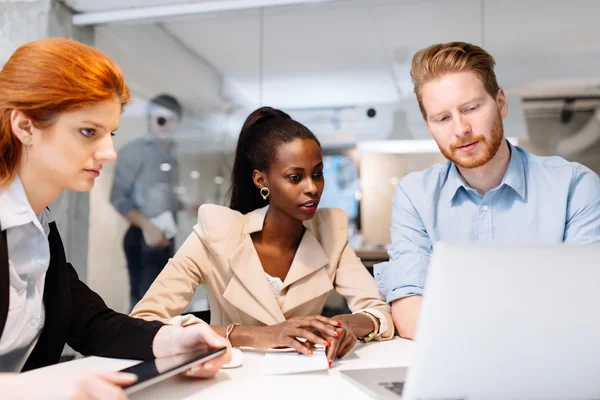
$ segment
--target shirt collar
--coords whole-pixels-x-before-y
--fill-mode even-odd
[[[450,196],[450,203],[452,203],[458,192],[460,188],[464,188],[466,191],[470,188],[462,176],[459,172],[456,166],[453,162],[450,162],[450,166],[446,183],[446,185],[448,188]]]
[[[507,169],[499,187],[505,185],[512,188],[522,199],[525,199],[525,169],[523,163],[522,156],[517,148],[507,141],[510,151],[511,156]],[[473,190],[464,179],[454,163],[450,163],[450,166],[446,183],[447,186],[451,195],[450,202],[453,201],[461,187],[465,190]]]
[[[15,176],[7,187],[0,189],[0,222],[2,230],[6,230],[13,227],[18,226],[25,225],[31,222],[41,231],[47,234],[39,219],[35,214],[29,203],[22,183],[18,175]],[[51,222],[51,216],[46,208],[40,215],[47,223]]]
[[[522,155],[518,148],[514,146],[508,141],[507,141],[511,154],[511,158],[507,170],[500,186],[505,185],[511,187],[524,201],[526,194],[526,185],[525,168]]]

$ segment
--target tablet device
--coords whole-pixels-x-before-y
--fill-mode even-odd
[[[123,387],[126,393],[130,394],[164,380],[172,376],[185,371],[194,366],[204,363],[225,353],[227,349],[226,347],[220,348],[214,348],[208,346],[201,348],[193,352],[155,359],[150,361],[145,361],[120,371],[133,374],[138,377],[138,381],[128,386]]]

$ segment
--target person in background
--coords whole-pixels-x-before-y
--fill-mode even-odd
[[[364,341],[389,339],[395,334],[389,307],[382,298],[373,278],[355,254],[348,242],[348,218],[341,209],[317,209],[325,183],[323,176],[323,158],[320,143],[311,131],[282,111],[265,106],[253,112],[244,123],[238,141],[232,175],[231,206],[202,205],[198,213],[198,222],[191,234],[132,312],[132,316],[151,320],[176,318],[187,307],[198,285],[204,284],[208,293],[213,328],[228,339],[233,346],[249,346],[262,349],[286,346],[305,354],[311,354],[310,345],[326,345],[329,362],[348,353],[359,339]],[[346,299],[352,313],[328,318],[320,315],[329,293],[334,289]],[[191,316],[183,316],[181,323],[193,322]],[[298,338],[307,339],[304,344]]]
[[[0,376],[3,398],[59,399],[126,398],[119,385],[132,384],[136,377],[115,373],[69,373],[49,372],[40,376],[17,373],[58,363],[66,343],[81,354],[145,360],[188,352],[207,345],[218,347],[227,345],[226,341],[206,325],[196,325],[185,328],[135,319],[109,309],[100,297],[83,283],[66,257],[59,233],[48,206],[62,190],[85,191],[91,190],[105,163],[116,160],[112,139],[118,127],[121,112],[130,99],[130,92],[117,65],[96,49],[69,39],[52,38],[25,44],[17,49],[0,71]],[[230,352],[188,373],[200,377],[211,377],[230,359]]]
[[[123,241],[130,281],[130,301],[132,307],[139,301],[174,253],[174,243],[173,238],[176,232],[176,221],[177,211],[183,207],[175,191],[179,180],[179,171],[173,135],[177,129],[182,116],[182,107],[172,95],[162,94],[151,99],[147,108],[148,134],[131,141],[119,151],[110,197],[110,201],[120,214],[124,216],[130,224]]]
[[[567,161],[559,157],[538,157],[508,142],[504,134],[503,119],[508,115],[508,104],[503,90],[499,87],[494,70],[495,59],[482,48],[462,41],[434,45],[419,51],[413,56],[411,74],[417,99],[427,127],[448,162],[435,165],[425,171],[409,174],[398,183],[393,199],[391,230],[392,245],[389,251],[390,261],[375,265],[375,276],[381,290],[392,307],[394,322],[401,337],[414,338],[424,290],[430,256],[435,243],[441,240],[480,243],[600,243],[600,179],[597,174],[580,164]],[[467,286],[455,290],[470,290]]]

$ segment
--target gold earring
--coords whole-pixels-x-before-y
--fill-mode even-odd
[[[264,187],[260,189],[260,193],[263,199],[263,200],[267,200],[268,196],[269,198],[270,193],[269,189],[265,187]]]
[[[26,144],[30,144],[31,140],[31,137],[27,136],[26,136],[22,139],[25,145]]]

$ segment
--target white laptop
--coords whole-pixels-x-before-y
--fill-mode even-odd
[[[423,305],[416,336],[414,359],[404,380],[405,368],[393,368],[372,376],[369,383],[363,380],[364,375],[356,377],[357,371],[352,371],[353,376],[344,375],[375,393],[374,388],[401,387],[402,396],[389,389],[377,397],[395,399],[545,399],[600,399],[600,245],[478,245],[437,243],[429,268]]]

